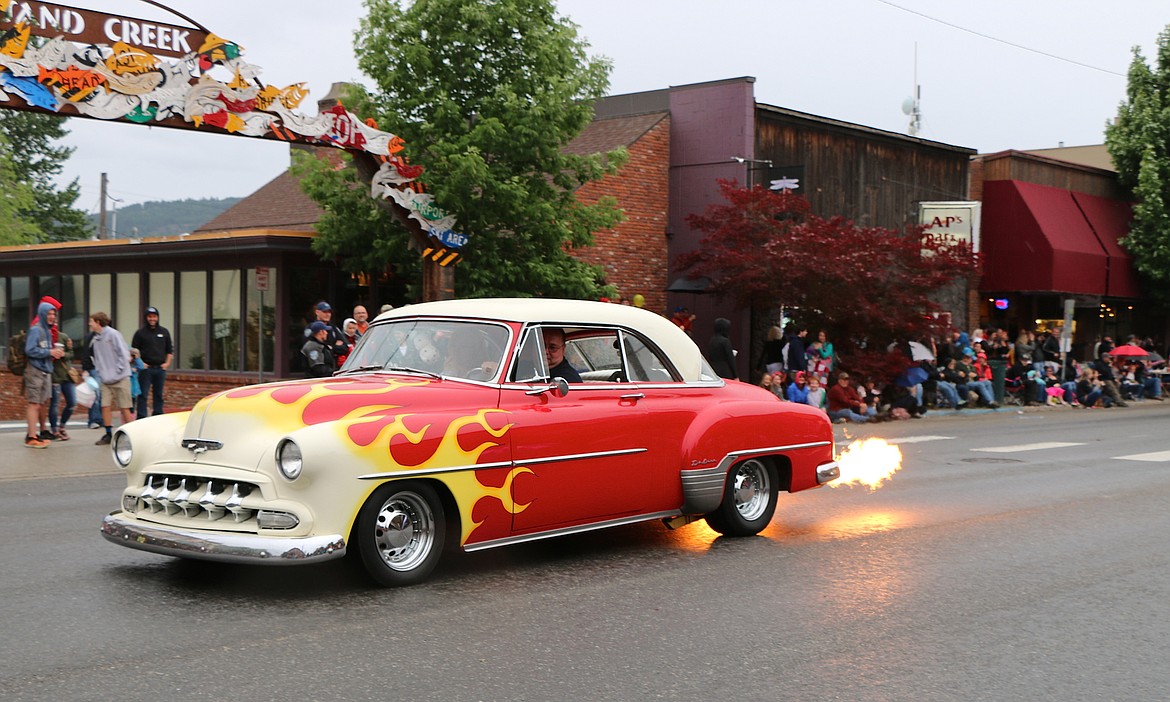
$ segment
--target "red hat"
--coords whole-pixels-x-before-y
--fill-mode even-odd
[[[55,309],[60,310],[63,304],[53,297],[48,295],[42,297],[39,303],[48,303],[54,306]]]

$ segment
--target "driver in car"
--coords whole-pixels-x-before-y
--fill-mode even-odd
[[[562,328],[544,328],[544,338],[546,357],[550,377],[560,377],[571,383],[579,383],[583,382],[577,370],[572,367],[565,358],[565,334]]]

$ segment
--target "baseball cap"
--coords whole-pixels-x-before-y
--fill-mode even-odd
[[[851,376],[846,372],[842,372],[838,374],[838,379],[847,379]]]
[[[145,314],[148,315],[152,314],[159,315],[159,312],[157,308],[150,306],[145,309]]]
[[[331,311],[332,309],[329,303],[324,301],[319,301],[316,306],[316,309],[320,311]]]
[[[324,323],[320,321],[314,321],[310,326],[310,333],[316,333],[320,331],[327,330],[328,326]]]

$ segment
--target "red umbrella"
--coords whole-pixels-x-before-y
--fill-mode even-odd
[[[1149,355],[1147,351],[1133,344],[1127,344],[1114,348],[1110,353],[1116,357],[1144,357]]]

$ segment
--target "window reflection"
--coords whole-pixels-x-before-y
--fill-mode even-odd
[[[240,288],[240,270],[219,270],[212,272],[212,330],[210,368],[214,370],[240,371],[240,344],[241,338],[240,319],[241,315]]]
[[[203,370],[207,369],[205,343],[207,336],[206,314],[207,310],[207,273],[202,271],[194,271],[180,273],[180,322],[177,337],[176,357],[180,368],[195,370]]]

